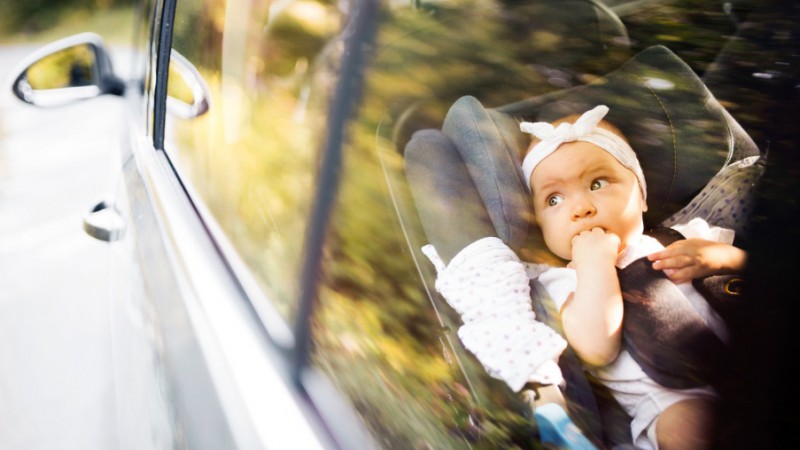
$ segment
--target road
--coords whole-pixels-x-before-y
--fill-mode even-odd
[[[82,217],[98,198],[110,193],[115,181],[114,164],[113,119],[123,104],[118,98],[104,97],[65,107],[46,110],[25,105],[11,96],[7,78],[16,63],[31,51],[31,47],[0,47],[0,154],[0,449],[79,449],[86,450],[118,448],[110,326],[109,321],[108,246],[82,232]]]

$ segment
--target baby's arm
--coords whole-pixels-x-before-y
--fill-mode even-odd
[[[458,336],[466,348],[475,355],[490,375],[506,382],[511,389],[519,391],[530,381],[546,384],[559,384],[562,379],[556,361],[567,345],[566,341],[550,327],[536,320],[532,308],[529,279],[524,266],[515,253],[497,237],[485,237],[463,248],[446,266],[431,245],[422,249],[438,269],[436,288],[459,314],[463,323],[458,330]]]
[[[702,239],[694,238],[677,241],[660,251],[649,255],[648,259],[653,262],[653,268],[657,270],[664,270],[665,274],[675,283],[689,282],[693,279],[711,275],[741,272],[744,268],[747,258],[746,252],[731,245]]]
[[[577,287],[572,297],[568,299],[562,310],[562,321],[565,333],[570,344],[584,363],[602,367],[617,358],[621,344],[621,328],[623,316],[623,303],[615,263],[619,251],[620,241],[618,237],[599,228],[595,228],[590,231],[585,231],[573,239],[572,255],[573,259],[569,266],[575,269],[577,274]]]

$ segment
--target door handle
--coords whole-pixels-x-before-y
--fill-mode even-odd
[[[83,230],[90,236],[99,240],[109,242],[116,241],[124,237],[126,229],[126,224],[122,215],[114,205],[104,201],[100,201],[84,216],[83,223]]]

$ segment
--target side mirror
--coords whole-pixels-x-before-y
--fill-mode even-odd
[[[14,95],[24,102],[38,106],[57,106],[95,97],[104,94],[123,95],[125,86],[124,82],[114,75],[110,56],[101,38],[93,33],[83,33],[56,41],[38,50],[22,62],[16,71],[12,88]]]

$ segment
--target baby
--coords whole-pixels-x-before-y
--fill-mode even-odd
[[[710,445],[711,402],[715,395],[708,385],[682,389],[666,388],[647,375],[623,344],[624,301],[618,271],[643,257],[652,262],[652,269],[662,270],[686,297],[715,335],[724,341],[727,334],[723,322],[692,286],[691,280],[708,275],[741,271],[746,261],[745,252],[731,245],[732,231],[710,226],[700,219],[675,228],[687,238],[664,247],[656,240],[644,234],[642,213],[647,210],[645,180],[635,154],[619,130],[603,119],[609,109],[601,105],[581,115],[563,118],[553,123],[522,123],[521,130],[535,135],[523,163],[523,172],[532,196],[535,221],[541,229],[547,247],[556,255],[569,262],[566,268],[553,268],[540,275],[539,280],[559,307],[565,337],[587,369],[609,388],[613,396],[633,419],[631,430],[634,443],[638,448],[682,449],[705,448]]]
[[[710,362],[726,350],[727,326],[690,281],[708,275],[740,271],[745,265],[746,253],[732,246],[733,231],[710,226],[700,218],[672,228],[685,237],[666,246],[644,233],[643,212],[647,210],[647,185],[635,154],[619,130],[603,120],[609,108],[601,105],[581,115],[563,118],[553,123],[522,123],[521,129],[535,136],[521,167],[532,198],[535,220],[542,232],[546,246],[556,255],[569,262],[566,268],[523,264],[513,250],[496,237],[486,237],[467,245],[446,266],[431,245],[422,248],[437,268],[436,288],[463,319],[457,333],[465,348],[474,354],[490,375],[504,381],[513,391],[520,391],[527,383],[560,384],[563,380],[557,361],[568,343],[594,377],[604,384],[631,418],[631,436],[635,446],[642,449],[704,448],[710,446],[711,407],[715,394],[709,383],[716,370]],[[537,320],[531,306],[529,278],[537,278],[560,312],[561,325],[568,342],[545,323]]]

